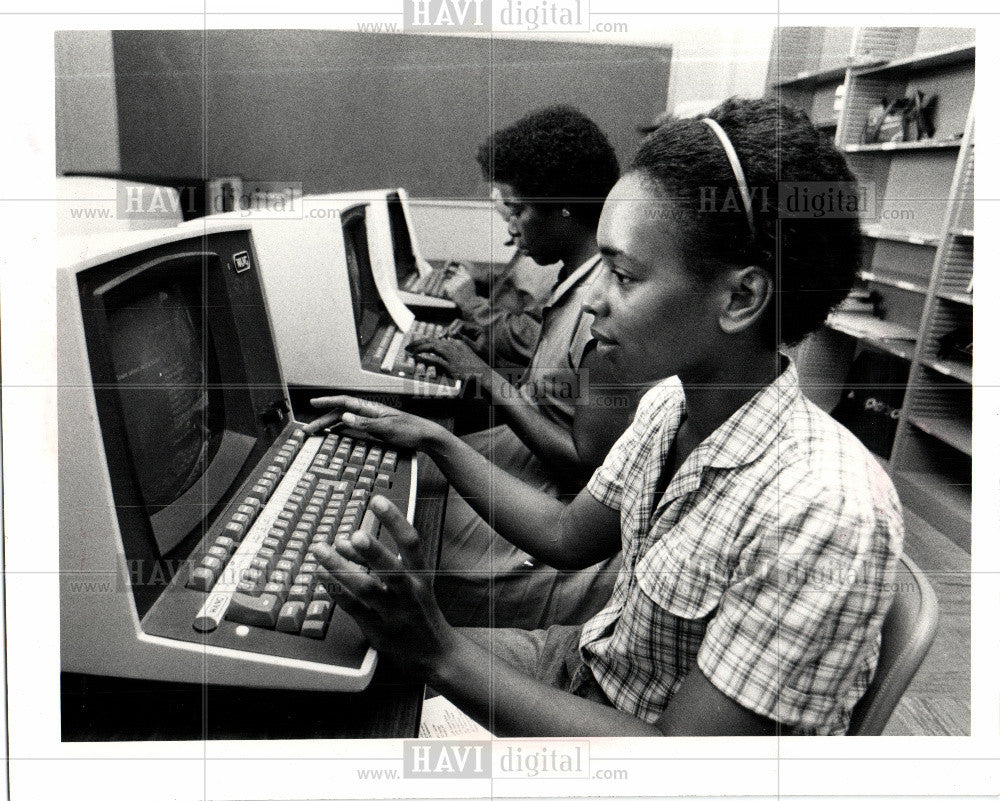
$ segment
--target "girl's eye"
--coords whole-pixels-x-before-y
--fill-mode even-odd
[[[612,274],[617,282],[621,285],[626,285],[632,282],[632,277],[618,270],[612,269]]]

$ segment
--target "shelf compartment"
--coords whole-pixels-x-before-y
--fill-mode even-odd
[[[812,71],[803,71],[793,77],[776,82],[771,85],[775,89],[787,89],[802,90],[813,89],[820,85],[841,81],[845,78],[847,69],[852,65],[844,64],[830,68]],[[882,61],[876,63],[886,63]]]
[[[893,60],[883,64],[859,68],[857,73],[859,77],[876,76],[880,78],[895,80],[905,79],[914,73],[928,71],[975,61],[976,48],[975,44],[964,44],[932,52],[918,54]]]
[[[932,469],[916,470],[897,469],[891,476],[903,504],[930,523],[968,553],[971,548],[971,480],[950,477]]]
[[[971,306],[973,305],[973,297],[971,293],[959,292],[953,292],[945,290],[937,293],[938,297],[956,303]]]
[[[904,142],[890,142],[870,144],[847,144],[842,148],[846,153],[871,153],[887,151],[892,152],[911,152],[932,150],[957,149],[961,146],[961,139],[938,140],[934,139],[927,139],[918,141]]]
[[[865,270],[860,273],[861,280],[873,283],[891,286],[905,291],[923,294],[927,293],[927,286],[915,283],[907,278],[889,275],[885,273],[877,273]]]
[[[970,295],[973,279],[974,257],[974,240],[966,237],[949,237],[942,254],[940,282],[937,288],[940,294]]]
[[[974,141],[970,140],[967,157],[958,192],[958,201],[954,216],[950,223],[952,233],[965,239],[972,240],[974,236],[974,170],[975,154]]]
[[[839,313],[835,312],[830,315],[826,322],[826,326],[830,329],[855,338],[860,343],[908,361],[912,361],[915,353],[915,342],[908,339],[890,338],[875,334],[875,327],[885,321],[863,315],[848,313]],[[847,318],[866,318],[863,320],[851,320]],[[868,319],[874,323],[867,323]]]
[[[937,439],[969,456],[972,456],[971,431],[971,422],[955,417],[926,417],[922,415],[911,415],[907,418],[907,422],[923,432]]]
[[[862,225],[862,232],[866,237],[886,240],[913,245],[933,247],[937,246],[940,240],[938,236],[912,231],[901,231],[878,225]]]
[[[943,375],[957,379],[968,384],[972,384],[972,369],[971,365],[953,360],[935,359],[925,359],[920,362],[925,366]]]
[[[871,315],[862,313],[833,311],[828,317],[826,323],[830,328],[849,334],[858,338],[870,339],[874,341],[891,340],[901,340],[915,342],[917,337],[916,330],[908,326],[877,318]]]
[[[904,416],[910,424],[925,434],[931,436],[968,456],[972,456],[972,390],[970,385],[959,380],[941,376],[925,367],[920,367],[913,373],[908,402]]]
[[[949,302],[944,300],[938,300],[933,303],[922,343],[922,349],[919,355],[921,363],[942,374],[971,384],[972,376],[971,362],[939,356],[943,340],[957,329],[968,328],[971,332],[972,322],[972,306]]]

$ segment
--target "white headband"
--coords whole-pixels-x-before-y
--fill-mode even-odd
[[[704,116],[701,121],[707,125],[716,135],[728,158],[744,204],[745,215],[751,236],[755,236],[755,229],[749,189],[747,181],[737,154],[729,138],[722,127],[713,119]]]

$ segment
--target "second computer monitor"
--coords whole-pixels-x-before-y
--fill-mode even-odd
[[[354,195],[303,197],[302,213],[294,219],[258,213],[237,212],[227,216],[244,220],[252,227],[256,246],[261,255],[262,276],[283,373],[289,385],[320,390],[342,390],[374,394],[456,397],[460,388],[458,382],[439,376],[428,382],[425,376],[397,369],[386,358],[395,343],[415,330],[415,317],[399,297],[394,274],[376,266],[392,258],[391,239],[385,234],[389,224],[384,205],[372,204]],[[197,220],[184,225],[197,226]]]

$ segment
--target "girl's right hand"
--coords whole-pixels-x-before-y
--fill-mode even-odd
[[[427,449],[428,442],[445,430],[441,426],[425,419],[376,402],[343,395],[314,398],[310,402],[314,408],[332,410],[306,426],[304,430],[308,437],[326,427],[338,423],[337,432],[350,436],[364,436],[380,440],[394,447],[412,449]]]

